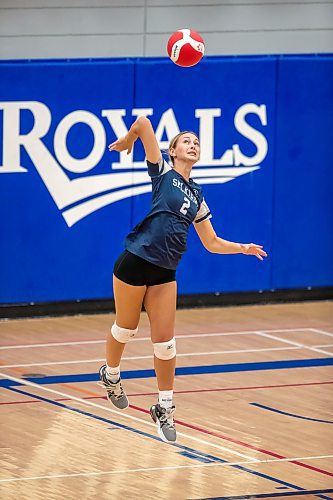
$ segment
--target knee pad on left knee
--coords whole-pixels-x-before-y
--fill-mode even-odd
[[[112,325],[111,332],[112,335],[118,342],[126,344],[132,337],[134,337],[138,330],[138,327],[134,330],[124,328],[120,327],[115,323]]]
[[[175,357],[176,355],[176,342],[175,338],[172,338],[172,339],[166,342],[155,343],[153,344],[154,348],[154,353],[156,357],[157,358],[163,360],[169,360]]]

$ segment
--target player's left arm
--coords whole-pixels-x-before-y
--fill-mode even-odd
[[[259,260],[263,260],[263,257],[267,257],[267,253],[264,251],[262,246],[253,243],[245,244],[232,242],[221,238],[217,236],[210,220],[206,220],[194,224],[197,233],[204,247],[211,253],[228,254],[237,254],[241,253],[247,255],[255,255]]]
[[[161,161],[161,152],[150,120],[144,116],[139,116],[131,126],[128,132],[125,136],[119,138],[108,146],[109,151],[115,151],[119,152],[127,150],[127,154],[131,153],[135,141],[139,138],[141,139],[145,152],[148,161],[155,164]]]

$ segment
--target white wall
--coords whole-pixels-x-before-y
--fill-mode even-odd
[[[206,42],[206,55],[241,54],[316,53],[333,52],[333,1],[287,0],[274,1],[268,0],[0,0],[0,59],[14,59],[145,56],[165,56],[168,37],[174,30],[190,27],[200,32]]]

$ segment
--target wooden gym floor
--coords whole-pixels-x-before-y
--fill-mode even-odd
[[[147,317],[143,312],[137,337],[127,345],[122,365],[123,383],[132,405],[124,413],[113,409],[104,397],[103,389],[96,385],[98,369],[103,362],[105,337],[114,319],[113,314],[2,321],[0,325],[1,342],[0,355],[2,365],[0,383],[2,426],[2,456],[0,488],[1,499],[141,499],[294,498],[333,498],[333,367],[333,302],[307,302],[295,304],[183,310],[177,312],[177,370],[175,397],[178,440],[173,446],[160,441],[148,413],[149,408],[156,400],[156,383],[152,370],[153,362]]]

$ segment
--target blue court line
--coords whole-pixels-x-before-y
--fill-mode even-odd
[[[238,372],[249,371],[272,370],[311,367],[326,366],[333,365],[333,357],[331,358],[305,359],[289,360],[249,363],[240,363],[230,364],[208,365],[176,368],[176,376],[182,376],[204,374]],[[26,380],[42,385],[48,384],[67,383],[89,382],[99,380],[98,372],[93,373],[69,375],[34,377],[27,377]],[[122,371],[122,379],[135,379],[155,377],[155,372],[152,368],[148,370],[136,370]],[[0,387],[8,387],[22,385],[9,379],[4,379],[0,381]]]
[[[229,462],[209,454],[204,453],[189,447],[175,443],[163,443],[159,437],[117,422],[105,418],[56,401],[24,391],[19,389],[15,389],[11,387],[7,387],[8,390],[34,398],[74,412],[112,425],[135,433],[136,434],[155,440],[164,445],[170,446],[182,450],[190,455],[198,455],[214,462],[227,463]],[[304,488],[292,484],[265,474],[252,470],[240,465],[232,465],[231,467],[251,474],[288,487],[293,488],[299,491],[304,491]],[[327,500],[331,500],[330,497],[321,495],[318,497]]]
[[[207,458],[200,455],[195,454],[185,451],[181,451],[183,452],[178,452],[179,455],[189,458],[199,461],[203,463],[212,463],[216,460],[212,460]]]
[[[280,410],[257,403],[248,403],[251,405],[264,409],[281,414],[301,419],[317,422],[324,423],[333,424],[333,421],[330,421],[312,418],[294,414]]]
[[[318,494],[323,493],[332,493],[333,489],[326,489],[324,490],[308,490],[293,492],[276,493],[264,494],[259,494],[247,495],[237,496],[219,497],[200,499],[198,500],[247,500],[265,498],[271,498],[291,496],[296,496],[309,495],[309,494],[318,496]],[[331,500],[333,497],[324,497]]]

